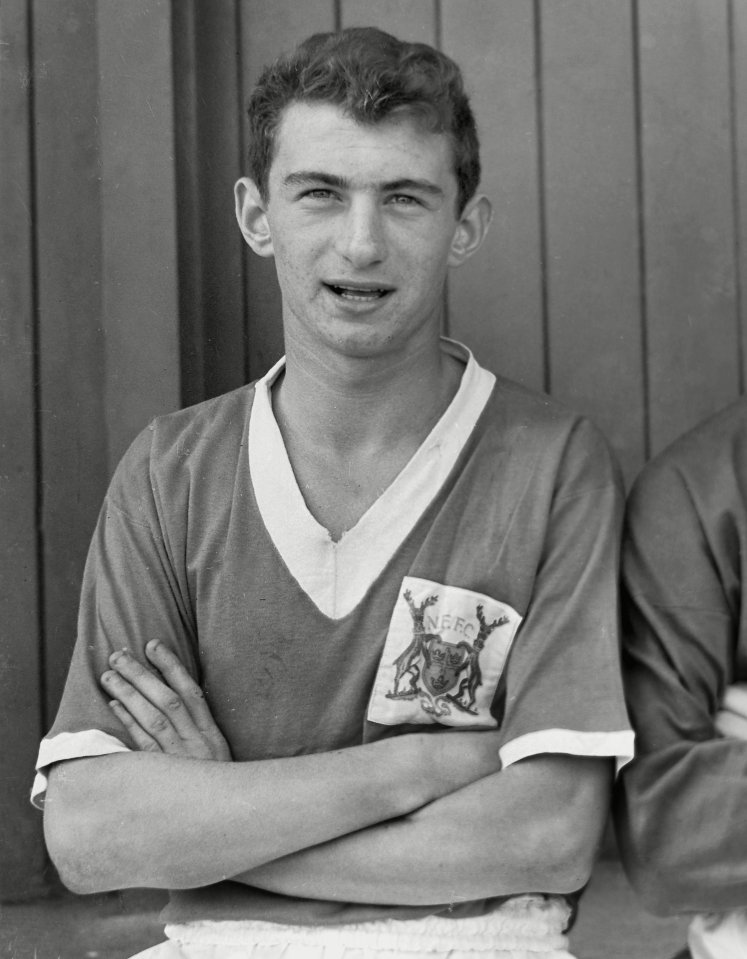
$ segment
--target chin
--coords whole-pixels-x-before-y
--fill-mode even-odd
[[[351,358],[364,359],[374,359],[390,355],[396,355],[401,351],[403,344],[398,344],[395,339],[374,335],[364,336],[341,337],[336,344],[338,350]]]
[[[337,352],[353,357],[363,358],[374,357],[396,349],[394,340],[380,329],[375,327],[353,326],[345,323],[342,329],[336,323],[333,328],[326,331],[324,341]]]

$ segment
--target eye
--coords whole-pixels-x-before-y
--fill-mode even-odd
[[[323,188],[315,188],[308,190],[301,194],[301,199],[316,200],[328,200],[334,198],[336,195],[330,188]]]
[[[421,205],[419,200],[415,196],[404,194],[394,194],[389,199],[390,203],[397,206],[417,206]]]

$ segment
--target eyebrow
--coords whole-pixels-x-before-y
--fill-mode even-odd
[[[300,171],[291,173],[284,178],[284,184],[290,186],[306,186],[313,183],[322,184],[340,189],[348,189],[352,186],[350,179],[319,171]],[[387,181],[377,186],[381,192],[396,192],[404,190],[418,191],[434,197],[444,197],[444,191],[435,184],[427,180],[407,178],[402,178],[397,180]]]

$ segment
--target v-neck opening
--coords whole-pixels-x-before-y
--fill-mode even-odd
[[[313,517],[299,488],[272,408],[270,388],[284,367],[282,359],[256,384],[249,428],[248,452],[251,478],[260,515],[272,541],[289,572],[318,609],[330,619],[341,620],[356,607],[443,486],[492,392],[496,377],[479,366],[468,349],[453,341],[443,340],[443,349],[466,363],[458,391],[427,437],[388,487],[339,540],[333,540],[328,530]]]

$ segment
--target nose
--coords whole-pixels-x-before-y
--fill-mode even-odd
[[[381,211],[375,197],[358,197],[351,202],[337,237],[337,249],[354,268],[363,268],[382,262],[386,255],[386,245]]]

